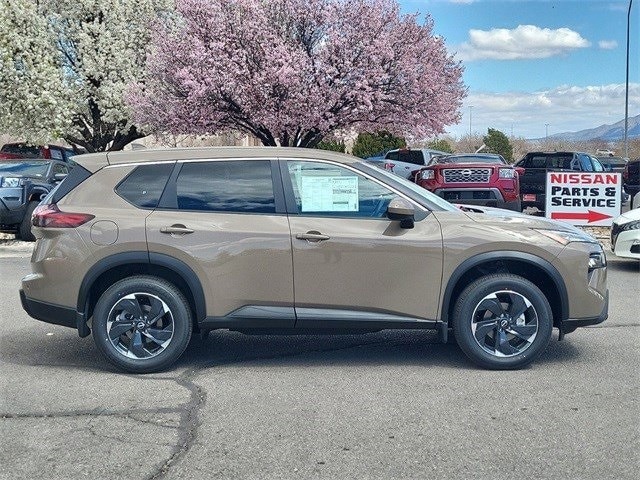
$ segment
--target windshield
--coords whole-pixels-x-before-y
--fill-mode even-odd
[[[460,211],[460,209],[438,196],[430,192],[416,184],[408,180],[393,173],[364,162],[359,162],[357,164],[360,169],[369,173],[373,170],[375,176],[381,175],[385,177],[389,180],[391,185],[397,183],[410,190],[415,194],[417,202],[430,204],[441,210],[450,211]]]
[[[497,156],[471,155],[454,155],[456,156],[438,157],[435,161],[435,163],[486,163],[505,164],[501,157]]]
[[[0,163],[0,176],[35,176],[40,177],[46,175],[49,164],[49,162],[11,162],[7,163]]]

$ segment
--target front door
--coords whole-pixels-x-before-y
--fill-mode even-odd
[[[442,241],[440,227],[436,219],[421,206],[415,205],[418,216],[414,229],[401,228],[398,221],[390,221],[385,214],[390,200],[399,194],[375,179],[349,166],[325,161],[292,160],[281,163],[289,214],[293,255],[295,303],[298,327],[326,328],[350,326],[372,326],[386,322],[390,328],[394,324],[429,321],[436,318],[441,285],[442,265]]]

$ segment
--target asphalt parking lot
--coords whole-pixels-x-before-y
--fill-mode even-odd
[[[29,247],[0,243],[0,288],[3,306],[0,317],[0,479],[78,478],[171,479],[216,478],[278,479],[335,478],[533,478],[574,479],[635,478],[640,464],[640,373],[640,262],[609,257],[610,317],[603,325],[580,329],[557,342],[557,331],[542,358],[527,369],[513,372],[484,371],[473,366],[455,344],[439,345],[434,332],[387,331],[359,336],[254,337],[225,331],[215,332],[205,341],[196,338],[173,370],[143,377],[118,373],[100,358],[91,338],[79,339],[75,331],[31,320],[22,309],[17,294],[21,277],[29,272]]]

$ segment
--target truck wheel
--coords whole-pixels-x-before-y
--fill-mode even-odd
[[[94,310],[92,327],[94,340],[101,353],[112,363],[121,369],[133,373],[149,373],[167,369],[182,355],[190,340],[192,332],[192,319],[190,307],[182,292],[172,284],[160,278],[149,276],[135,276],[118,281],[105,291],[99,299]]]
[[[529,364],[545,349],[550,339],[553,325],[552,310],[546,297],[533,283],[519,276],[510,274],[495,274],[482,277],[465,288],[456,301],[453,317],[453,326],[458,344],[465,354],[477,365],[491,369],[517,369]]]
[[[31,228],[32,226],[31,219],[33,212],[40,202],[36,201],[31,201],[28,205],[24,216],[20,224],[17,237],[18,237],[25,241],[35,241],[36,239],[32,232]]]

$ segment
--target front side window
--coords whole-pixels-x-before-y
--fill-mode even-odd
[[[316,162],[290,161],[288,166],[295,197],[298,213],[303,215],[349,217],[381,218],[386,217],[387,205],[397,195],[390,190],[366,177],[344,167],[331,164]]]
[[[176,185],[178,209],[185,210],[250,213],[275,213],[276,209],[271,171],[271,162],[267,160],[261,160],[251,161],[242,161],[187,162],[183,165],[178,176]]]

